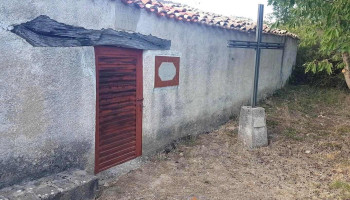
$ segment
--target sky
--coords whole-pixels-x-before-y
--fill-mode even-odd
[[[236,16],[249,18],[255,21],[257,20],[257,16],[258,4],[264,4],[264,16],[266,19],[266,16],[272,12],[272,6],[267,6],[267,0],[171,0],[174,2],[178,2],[180,3],[189,5],[189,6],[197,8],[204,11],[215,12],[213,13],[221,14],[227,16]]]

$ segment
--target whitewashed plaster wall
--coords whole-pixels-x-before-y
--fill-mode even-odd
[[[57,48],[49,48],[33,47],[23,39],[10,32],[12,25],[29,21],[40,15],[46,15],[59,22],[91,29],[109,28],[130,30],[171,40],[172,46],[170,51],[144,51],[144,100],[143,123],[143,155],[149,155],[161,149],[172,141],[189,134],[193,135],[212,130],[228,120],[230,116],[237,115],[240,106],[247,103],[251,96],[255,50],[231,49],[226,48],[227,39],[254,40],[255,35],[171,20],[166,18],[161,18],[142,10],[124,5],[118,0],[33,0],[0,0],[0,174],[0,188],[25,180],[37,178],[71,168],[81,168],[93,173],[94,159],[96,88],[94,53],[93,47]],[[297,41],[288,37],[283,59],[281,50],[264,50],[262,54],[259,90],[261,96],[269,94],[284,85],[290,74],[295,61]],[[179,86],[154,89],[154,59],[156,55],[180,56],[180,81]],[[107,171],[100,176],[118,175],[138,166],[140,158]],[[283,42],[283,37],[265,35],[264,41]]]

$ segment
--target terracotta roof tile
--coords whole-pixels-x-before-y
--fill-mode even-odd
[[[150,0],[142,0],[140,1],[144,4],[148,4],[153,2]],[[135,2],[136,2],[136,1],[135,0]]]
[[[220,28],[227,29],[242,31],[247,32],[255,32],[256,24],[249,21],[245,21],[241,19],[230,17],[228,17],[212,13],[200,11],[200,10],[183,5],[176,3],[177,4],[166,3],[162,4],[156,0],[120,0],[125,4],[129,5],[133,5],[141,9],[145,9],[150,12],[157,14],[159,16],[171,18],[175,18],[176,20],[188,22],[193,22],[203,24],[210,26],[216,26]],[[264,24],[263,29],[265,33],[277,35],[285,35],[289,36],[293,38],[298,38],[298,36],[285,30],[276,29],[272,29]]]

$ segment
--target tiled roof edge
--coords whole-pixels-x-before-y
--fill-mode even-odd
[[[165,17],[181,21],[206,25],[220,28],[228,30],[234,30],[243,32],[248,33],[255,32],[256,27],[256,23],[251,22],[247,20],[240,19],[236,19],[212,13],[206,12],[201,11],[191,7],[179,4],[166,3],[162,3],[155,0],[120,0],[125,4],[130,6],[134,6],[140,9],[144,9],[149,12],[153,13],[161,17]],[[265,34],[269,34],[281,36],[288,36],[296,39],[300,39],[297,35],[289,32],[285,30],[277,29],[272,29],[268,26],[264,24],[263,31]]]

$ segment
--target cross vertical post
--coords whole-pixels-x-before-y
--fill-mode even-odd
[[[256,53],[255,62],[254,74],[253,93],[251,97],[251,107],[254,107],[253,108],[257,106],[258,88],[259,75],[261,50],[264,49],[281,49],[285,48],[283,43],[278,43],[262,42],[263,20],[264,9],[264,5],[263,4],[259,4],[258,9],[258,17],[256,31],[256,41],[245,41],[233,40],[229,40],[227,46],[230,48],[238,48],[255,49]]]
[[[257,103],[258,89],[259,71],[260,64],[260,60],[261,46],[260,48],[262,38],[263,20],[264,5],[263,4],[259,4],[258,9],[258,16],[256,32],[256,44],[257,42],[256,52],[255,67],[254,80],[253,93],[251,101],[252,107],[256,107]]]

